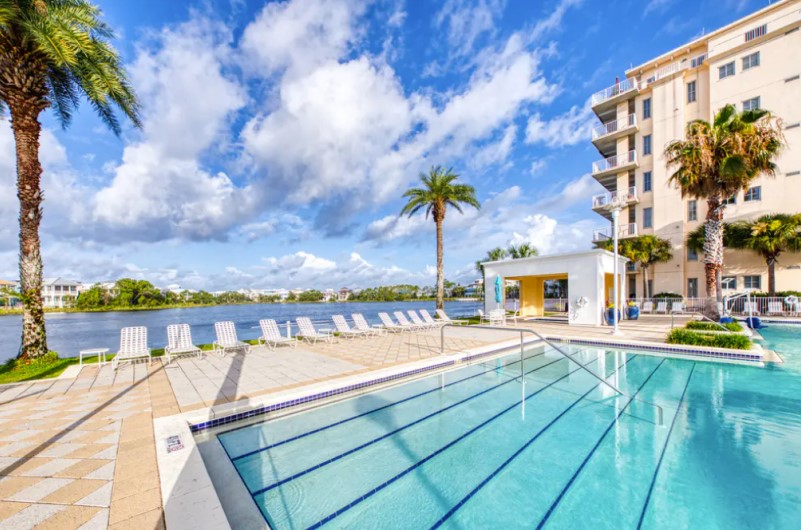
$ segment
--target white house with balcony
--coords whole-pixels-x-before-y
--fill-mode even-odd
[[[74,281],[61,278],[44,278],[42,286],[43,307],[58,308],[72,307],[74,303],[81,291],[83,286],[81,282]]]

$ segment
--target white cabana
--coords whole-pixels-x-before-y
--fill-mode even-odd
[[[483,263],[484,271],[485,298],[484,303],[486,312],[505,307],[504,292],[500,304],[496,299],[495,283],[498,276],[505,280],[514,280],[520,283],[520,317],[544,316],[544,282],[550,280],[562,280],[567,279],[569,300],[568,317],[569,324],[600,326],[603,321],[603,314],[609,301],[614,299],[614,253],[600,249],[590,251]],[[625,269],[628,259],[619,256],[618,270],[621,306],[626,299]],[[621,317],[624,312],[621,307]]]

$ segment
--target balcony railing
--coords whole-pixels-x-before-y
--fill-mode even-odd
[[[612,86],[593,94],[591,101],[592,105],[597,105],[607,100],[629,91],[634,90],[638,88],[638,82],[634,79],[627,79]]]
[[[627,128],[636,126],[637,122],[636,118],[636,114],[630,114],[625,118],[611,121],[595,127],[592,132],[592,138],[593,140],[616,132]]]
[[[691,59],[683,59],[680,61],[663,67],[659,69],[651,76],[646,79],[645,84],[640,88],[645,88],[646,86],[671,75],[689,68],[696,68],[704,63],[707,58],[707,54],[705,53],[697,56]]]
[[[630,237],[634,237],[638,236],[637,223],[626,223],[628,224],[619,225],[619,230],[618,237],[621,239]],[[607,240],[612,238],[612,227],[605,227],[593,231],[593,243]]]
[[[635,202],[639,201],[636,187],[630,187],[625,190],[609,192],[593,196],[592,201],[592,208],[595,209],[604,208],[616,204],[622,207]],[[636,233],[636,225],[634,225],[634,230]]]
[[[603,172],[625,165],[637,162],[637,154],[635,150],[633,150],[621,155],[617,155],[592,163],[592,173],[594,174]]]

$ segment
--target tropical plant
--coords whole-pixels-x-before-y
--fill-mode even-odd
[[[531,257],[534,257],[538,255],[538,250],[534,246],[527,243],[522,243],[517,245],[512,244],[508,247],[507,251],[509,256],[513,259],[519,259]]]
[[[421,210],[425,209],[426,218],[432,217],[436,226],[437,278],[437,299],[436,304],[438,309],[444,308],[443,241],[442,226],[449,206],[462,213],[462,205],[469,205],[479,210],[480,205],[475,195],[475,189],[469,185],[457,183],[459,176],[450,169],[446,169],[440,166],[433,166],[427,174],[423,173],[419,175],[422,187],[408,189],[402,197],[409,199],[399,215],[406,215],[410,217]]]
[[[500,261],[508,257],[509,255],[508,251],[500,247],[497,247],[489,251],[488,251],[483,259],[476,261],[475,266],[477,272],[483,276],[484,274],[484,268],[482,263],[496,261]]]
[[[637,264],[643,272],[643,293],[645,298],[650,298],[650,294],[648,291],[648,270],[652,265],[669,261],[672,257],[672,244],[667,240],[654,235],[647,234],[631,238],[620,239],[618,243],[618,254]],[[602,241],[596,242],[596,247],[612,251],[614,244],[613,239],[607,239]]]
[[[801,252],[801,214],[790,215],[786,214],[768,214],[751,221],[741,221],[733,223],[724,223],[724,247],[739,250],[751,250],[759,254],[765,261],[768,268],[768,292],[771,297],[776,293],[775,278],[775,265],[782,254],[788,252]],[[700,244],[704,237],[704,225],[688,234],[687,243],[688,248],[698,251]]]
[[[16,144],[17,192],[20,203],[20,290],[23,303],[22,337],[19,357],[35,358],[48,353],[42,299],[42,261],[40,248],[39,229],[42,216],[41,164],[39,158],[39,142],[41,131],[39,115],[50,107],[63,126],[67,126],[83,95],[99,116],[118,135],[121,128],[114,111],[119,108],[136,126],[140,126],[137,102],[117,53],[109,43],[113,36],[111,29],[101,18],[101,10],[85,0],[0,0],[0,111],[7,107]]]
[[[707,297],[717,298],[717,304],[711,303],[707,308],[707,314],[717,317],[723,294],[719,286],[723,267],[723,215],[728,197],[734,196],[749,185],[754,179],[762,175],[774,177],[776,170],[774,160],[784,144],[780,121],[763,109],[750,110],[739,113],[733,105],[726,105],[717,112],[712,123],[702,120],[691,121],[687,126],[684,139],[674,141],[667,145],[664,153],[668,169],[675,168],[675,172],[670,176],[670,181],[681,190],[682,196],[705,200],[707,204],[705,239],[703,247],[705,268],[705,278]]]

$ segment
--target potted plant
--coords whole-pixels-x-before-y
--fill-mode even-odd
[[[636,302],[632,301],[628,301],[626,312],[628,320],[637,320],[639,316],[640,310]]]
[[[605,313],[605,317],[608,325],[614,325],[615,311],[615,304],[611,302],[607,304],[607,308]],[[620,323],[621,316],[620,312],[621,311],[617,310],[617,319]]]

